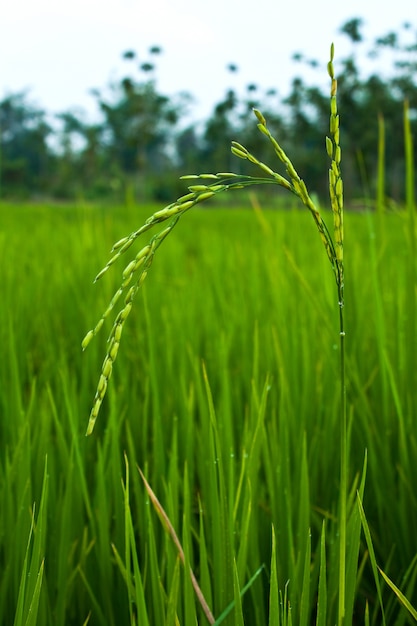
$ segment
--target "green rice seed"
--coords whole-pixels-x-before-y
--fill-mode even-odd
[[[146,256],[147,256],[151,248],[152,247],[148,244],[149,245],[144,246],[138,253],[135,258],[136,260],[137,261]]]
[[[171,231],[173,227],[173,225],[170,225],[159,233],[158,232],[157,238],[158,242],[161,242]]]
[[[162,220],[166,219],[179,212],[179,210],[180,210],[178,205],[175,205],[171,208],[167,208],[167,207],[154,213],[152,217],[154,221],[157,220]],[[183,209],[185,205],[181,205],[181,209]],[[188,204],[187,202],[183,204]],[[193,204],[192,202],[191,205]]]
[[[102,400],[98,397],[95,401],[92,409],[90,415],[89,430],[90,428],[90,423],[92,422],[94,426],[94,423],[99,412],[100,407],[102,402]],[[90,433],[92,431],[92,427],[91,429]]]
[[[105,376],[107,380],[111,378],[113,364],[110,358],[107,356],[103,364],[102,372],[103,376]]]
[[[113,362],[115,361],[117,356],[120,344],[119,341],[117,341],[113,338],[107,355],[111,360]]]
[[[88,424],[86,432],[86,436],[89,436],[93,432],[95,423],[103,400],[98,397],[95,398],[94,404],[91,410]]]
[[[117,324],[115,328],[114,327],[113,337],[116,342],[120,342],[123,328],[122,324]]]
[[[188,189],[193,192],[193,196],[195,193],[196,192],[200,192],[208,190],[210,188],[206,185],[192,185],[194,186],[189,186]]]
[[[134,273],[136,273],[139,268],[145,263],[146,259],[147,258],[142,257],[142,258],[135,262]]]
[[[341,178],[339,178],[336,183],[335,191],[337,196],[341,196],[343,193],[343,182]]]
[[[102,374],[101,374],[97,388],[97,394],[100,398],[104,398],[107,388],[107,378]]]
[[[118,257],[130,248],[133,243],[135,239],[135,237],[131,235],[127,238],[127,239],[125,243],[119,248],[117,254],[109,261],[108,265],[113,263]]]
[[[339,117],[337,116],[331,116],[330,119],[330,130],[332,135],[334,135],[338,129],[339,123]]]
[[[125,299],[125,304],[129,304],[132,300],[137,290],[137,286],[135,285],[131,287],[127,293]]]
[[[83,340],[81,344],[81,346],[83,351],[87,348],[92,339],[94,335],[94,334],[93,330],[90,330],[86,335]]]
[[[264,124],[261,123],[257,125],[257,126],[260,131],[261,132],[267,136],[270,134],[268,130]]]
[[[215,185],[213,184],[208,187],[208,192],[218,192],[223,190],[227,187],[223,184],[217,184]],[[199,197],[202,197],[200,196],[204,194],[199,194]]]
[[[128,277],[131,276],[135,268],[136,262],[136,260],[134,260],[130,262],[123,271],[122,276],[124,280]]]
[[[265,118],[263,115],[258,109],[254,108],[253,111],[255,115],[262,126],[263,125],[265,128],[267,124]]]
[[[332,140],[328,137],[326,137],[326,150],[328,155],[331,160],[333,156],[333,144]]]
[[[243,152],[242,151],[237,149],[236,147],[232,146],[231,148],[231,152],[236,156],[243,159],[247,159],[248,157],[247,153]]]
[[[187,194],[178,198],[177,201],[178,204],[182,204],[186,202],[195,198],[195,193],[190,193],[188,194]]]
[[[109,268],[109,267],[108,263],[96,276],[93,282],[95,283],[96,282],[106,273]]]
[[[247,150],[244,146],[239,143],[235,141],[232,141],[231,144],[233,147],[242,152],[245,154],[247,154],[248,151]]]
[[[336,213],[334,217],[335,234],[337,233],[340,228],[341,224],[341,221],[340,214]]]
[[[141,287],[143,283],[147,276],[148,273],[145,269],[141,275],[138,282],[137,287],[137,288]]]
[[[98,322],[93,330],[94,335],[96,335],[100,330],[104,323],[104,318],[102,317]]]
[[[125,306],[121,312],[120,319],[121,323],[124,323],[131,311],[132,307],[132,302],[130,301],[128,301]]]
[[[102,370],[102,374],[106,379],[107,380],[111,377],[112,371],[112,362],[110,358],[106,357],[105,361],[104,361]]]
[[[197,197],[196,202],[200,202],[209,198],[216,194],[215,193],[214,191],[207,191],[209,192],[202,193]],[[222,187],[224,187],[223,185]]]
[[[179,205],[178,210],[179,211],[183,212],[189,209],[194,205],[198,198],[194,199],[196,200],[185,202]]]
[[[125,244],[130,238],[130,236],[128,236],[121,239],[113,245],[111,252],[112,250],[112,252],[117,250]]]
[[[328,73],[331,78],[333,78],[334,74],[333,64],[330,62],[328,62],[327,67]]]

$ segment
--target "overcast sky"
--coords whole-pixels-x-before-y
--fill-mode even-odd
[[[338,32],[341,25],[350,18],[361,17],[365,20],[364,35],[370,39],[399,28],[407,21],[417,28],[412,1],[353,0],[226,0],[9,0],[2,3],[0,14],[0,99],[8,93],[28,88],[32,100],[41,107],[53,113],[80,106],[93,115],[95,105],[89,89],[106,87],[110,80],[122,77],[131,67],[121,59],[122,52],[128,49],[136,50],[140,63],[149,60],[148,51],[151,45],[160,45],[164,53],[156,59],[158,88],[167,95],[188,90],[197,100],[195,110],[204,116],[214,102],[218,102],[227,87],[241,88],[251,82],[265,88],[275,87],[282,97],[288,92],[291,78],[302,69],[290,59],[296,50],[326,63],[331,42],[335,42],[336,52],[335,68],[337,73],[337,57],[342,58],[349,48],[347,38]],[[231,62],[239,66],[239,72],[232,76],[225,68]],[[328,80],[324,72],[321,80]]]

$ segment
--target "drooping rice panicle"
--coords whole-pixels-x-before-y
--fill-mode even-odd
[[[260,177],[236,174],[232,172],[190,174],[181,177],[182,180],[191,180],[202,181],[188,186],[188,192],[169,205],[151,215],[139,229],[115,243],[112,249],[113,254],[105,266],[96,276],[95,281],[99,280],[108,270],[132,245],[139,236],[165,220],[171,219],[169,225],[154,236],[124,268],[121,283],[103,314],[94,328],[88,332],[82,342],[83,351],[88,346],[93,337],[97,334],[123,294],[125,294],[124,306],[116,316],[108,341],[109,348],[104,360],[87,430],[89,435],[92,431],[107,389],[107,385],[118,350],[124,323],[130,313],[135,295],[147,276],[156,250],[184,213],[200,203],[224,191],[240,189],[254,185],[273,184],[281,186],[297,196],[312,214],[328,257],[335,272],[338,285],[343,285],[343,224],[342,211],[343,207],[342,184],[339,165],[340,161],[339,131],[336,98],[336,83],[333,73],[333,47],[328,70],[332,79],[330,131],[332,139],[326,138],[327,150],[332,159],[330,174],[330,191],[334,220],[334,241],[330,234],[318,208],[312,199],[303,180],[299,176],[293,164],[278,142],[269,131],[265,117],[259,110],[253,109],[258,121],[258,129],[268,138],[279,160],[285,167],[288,178],[275,171],[268,165],[261,161],[244,146],[234,140],[231,145],[231,150],[234,155],[250,162],[259,167],[266,176]]]
[[[177,201],[156,212],[147,220],[143,226],[126,237],[116,242],[112,249],[115,253],[96,277],[95,282],[100,279],[115,262],[125,253],[139,236],[157,224],[172,218],[168,226],[156,234],[137,254],[127,265],[122,272],[122,282],[95,327],[88,331],[81,344],[83,351],[87,348],[93,338],[101,329],[105,320],[113,310],[120,297],[125,294],[124,306],[119,311],[113,323],[108,340],[108,348],[104,360],[91,411],[87,428],[86,435],[90,435],[93,431],[100,409],[106,393],[114,362],[117,356],[124,324],[131,311],[134,298],[147,276],[157,249],[162,242],[175,226],[182,214],[198,203],[208,199],[225,189],[225,185],[218,185],[202,186],[197,190],[180,197]],[[220,180],[214,175],[209,178]],[[132,286],[128,290],[126,289],[133,282]],[[202,176],[208,179],[208,174]]]

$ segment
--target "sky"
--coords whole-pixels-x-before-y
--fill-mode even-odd
[[[334,66],[337,74],[337,63],[350,49],[347,37],[339,32],[341,25],[355,16],[364,19],[363,33],[369,41],[392,30],[398,30],[406,20],[417,26],[410,0],[383,2],[379,0],[284,0],[142,0],[8,0],[0,10],[0,97],[26,89],[32,102],[51,113],[83,108],[89,120],[96,115],[95,101],[90,92],[92,88],[101,88],[131,72],[132,66],[121,57],[125,50],[135,50],[139,62],[149,61],[149,47],[159,45],[164,52],[155,58],[158,91],[170,95],[186,90],[194,96],[194,116],[204,118],[229,87],[241,89],[253,82],[266,89],[275,88],[283,98],[289,91],[291,80],[298,73],[317,84],[326,84],[326,71],[309,77],[290,57],[298,51],[323,63],[328,61],[330,44],[334,41],[336,53]],[[237,64],[239,71],[232,75],[225,69],[228,63]]]

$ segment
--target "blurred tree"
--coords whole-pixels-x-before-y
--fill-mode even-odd
[[[231,86],[203,122],[185,123],[191,96],[184,93],[169,97],[161,93],[157,85],[155,60],[163,51],[158,45],[152,45],[143,59],[133,50],[126,50],[122,56],[131,69],[126,76],[104,91],[92,90],[103,118],[91,124],[77,111],[63,113],[58,116],[60,127],[52,130],[45,113],[32,104],[25,93],[10,95],[0,102],[1,148],[1,177],[4,193],[51,193],[61,197],[111,195],[132,185],[144,195],[167,201],[178,194],[178,176],[184,172],[221,171],[239,168],[242,173],[251,167],[250,163],[234,159],[230,152],[230,142],[235,139],[244,144],[262,160],[269,161],[273,152],[270,144],[257,129],[252,110],[259,107],[267,118],[270,129],[293,154],[300,175],[309,180],[319,194],[326,198],[328,161],[323,140],[328,131],[329,107],[328,90],[309,85],[301,75],[294,78],[288,95],[282,99],[273,88],[265,90],[255,82],[250,82],[242,92]],[[377,169],[378,119],[384,118],[387,171],[386,176],[386,194],[399,200],[404,189],[403,102],[408,100],[412,132],[417,132],[417,32],[408,22],[367,43],[363,20],[353,17],[339,28],[352,45],[349,53],[338,61],[338,95],[342,124],[343,169],[347,200],[362,194],[374,194]],[[298,51],[292,59],[320,73],[317,83],[321,84],[327,69]],[[383,60],[383,73],[375,69],[365,75],[363,60],[368,56],[375,67]],[[225,66],[230,75],[237,75],[238,67],[234,62]]]
[[[0,122],[1,180],[2,192],[6,194],[15,193],[22,194],[33,193],[41,193],[45,191],[53,163],[53,159],[47,141],[52,132],[50,126],[46,121],[46,114],[28,101],[28,97],[26,91],[5,97],[0,103]]]
[[[59,141],[60,145],[56,176],[51,190],[53,194],[63,198],[80,197],[87,197],[108,194],[111,190],[111,181],[106,163],[106,152],[103,139],[105,132],[105,125],[101,123],[90,124],[85,121],[82,112],[72,112],[60,113],[57,117],[61,123],[61,129],[59,135]]]
[[[362,41],[363,39],[360,29],[362,28],[363,24],[363,20],[360,18],[353,18],[344,23],[340,29],[340,32],[346,34],[350,39],[352,43],[357,43]]]
[[[139,69],[146,77],[140,78],[129,75],[116,84],[112,85],[110,97],[104,97],[99,91],[95,94],[101,111],[104,117],[102,138],[107,168],[113,167],[113,175],[118,176],[122,179],[137,177],[147,182],[159,172],[165,172],[174,166],[173,151],[175,133],[179,122],[186,109],[190,96],[184,93],[171,97],[165,96],[158,91],[154,75],[155,67],[152,62],[144,61],[139,64]],[[124,58],[130,60],[137,59],[133,51],[124,52]],[[161,54],[161,48],[154,46],[149,51],[151,55]]]
[[[224,99],[215,105],[213,112],[206,122],[203,137],[203,147],[201,151],[202,165],[202,170],[211,170],[213,162],[217,171],[229,171],[232,167],[231,163],[232,159],[230,151],[230,142],[235,139],[237,134],[236,127],[236,118],[235,114],[238,104],[237,94],[233,89],[229,89],[226,93]]]
[[[343,171],[347,201],[359,195],[375,193],[377,166],[378,134],[378,116],[382,115],[385,121],[385,138],[387,165],[386,182],[388,195],[400,200],[403,191],[402,176],[404,154],[403,139],[403,102],[407,99],[410,104],[412,127],[416,131],[417,98],[416,71],[417,34],[408,32],[416,38],[411,43],[402,41],[401,33],[390,32],[378,38],[369,45],[368,56],[375,61],[383,53],[391,52],[392,69],[383,76],[375,72],[365,76],[361,70],[364,53],[363,46],[365,42],[362,33],[363,21],[357,17],[343,24],[340,31],[348,36],[352,44],[352,50],[345,58],[338,61],[342,68],[338,72],[338,93],[339,109],[342,119],[341,126],[343,154]],[[328,96],[315,88],[308,87],[301,79],[294,79],[291,93],[285,101],[289,108],[290,126],[295,153],[294,160],[303,166],[303,175],[318,182],[318,190],[323,193],[328,184],[321,172],[325,172],[323,157],[323,136],[327,132]],[[301,53],[296,53],[295,60],[312,65]],[[409,25],[403,25],[403,31],[410,31]],[[357,47],[361,44],[360,57]]]

